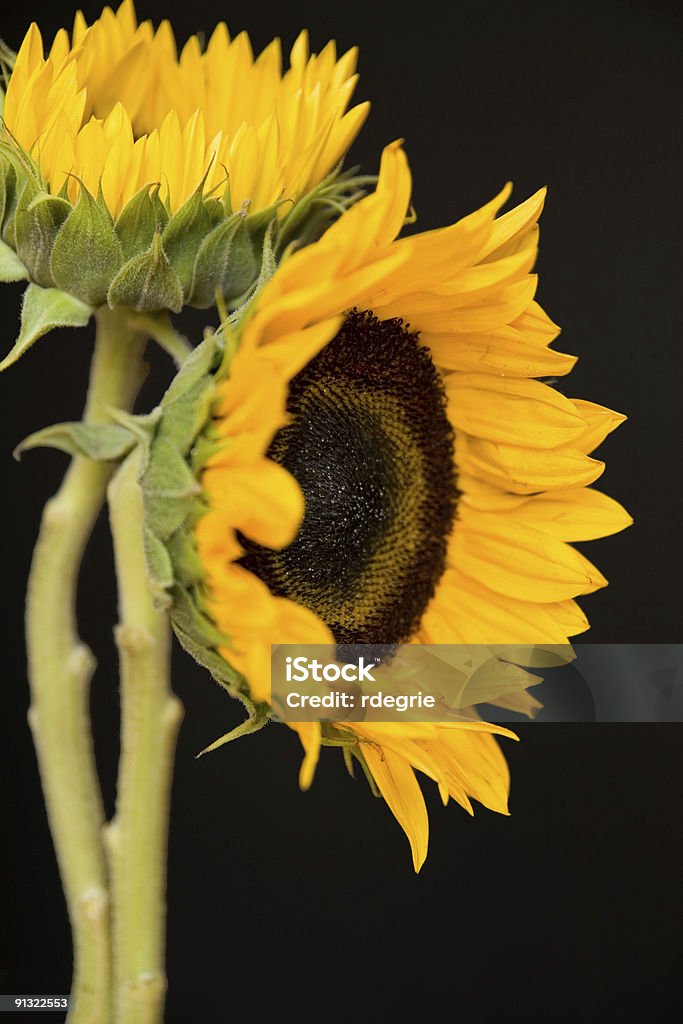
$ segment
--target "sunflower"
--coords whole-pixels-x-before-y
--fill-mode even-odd
[[[61,28],[46,57],[39,28],[32,24],[17,54],[7,89],[3,114],[6,131],[35,161],[50,192],[57,195],[64,188],[74,202],[81,182],[94,196],[101,189],[111,215],[117,216],[142,187],[159,181],[163,200],[171,212],[180,208],[201,183],[207,193],[220,197],[229,189],[229,202],[236,211],[247,201],[253,213],[283,199],[296,199],[312,189],[338,164],[368,114],[367,102],[346,112],[357,80],[355,48],[338,59],[332,42],[318,56],[309,54],[307,32],[302,32],[291,49],[289,69],[283,73],[280,40],[274,40],[256,59],[245,32],[231,40],[225,23],[217,26],[204,52],[196,35],[188,39],[179,56],[172,29],[166,20],[156,31],[148,20],[138,26],[133,0],[125,0],[115,13],[107,7],[91,27],[78,11],[71,36]]]
[[[629,525],[630,517],[615,501],[590,487],[605,467],[590,454],[625,417],[592,403],[571,399],[538,378],[568,374],[576,360],[549,347],[559,330],[535,301],[534,266],[543,191],[499,218],[509,187],[479,211],[444,229],[397,239],[410,202],[411,174],[399,143],[385,149],[376,191],[356,205],[315,244],[286,258],[258,297],[242,327],[239,348],[217,390],[200,473],[204,507],[193,528],[200,575],[196,601],[219,631],[218,652],[246,679],[253,700],[268,702],[271,643],[563,644],[589,626],[575,599],[606,585],[603,574],[569,544],[611,534]],[[439,725],[295,724],[305,749],[300,784],[310,786],[321,743],[339,744],[356,756],[409,836],[416,870],[427,852],[427,816],[414,769],[437,781],[444,801],[450,796],[471,812],[470,796],[500,813],[507,813],[508,771],[493,734],[508,731],[480,722]]]
[[[257,352],[240,349],[231,361],[229,377],[221,382],[208,437],[212,453],[202,474],[204,511],[198,518],[194,535],[201,580],[194,596],[198,608],[217,626],[223,638],[216,646],[221,656],[247,679],[250,701],[268,703],[270,696],[270,643],[333,644],[333,633],[320,616],[302,604],[277,594],[243,563],[246,543],[290,547],[299,533],[305,515],[303,491],[291,473],[267,454],[272,438],[287,428],[287,374]],[[428,824],[425,804],[413,768],[418,769],[437,782],[444,804],[451,797],[473,815],[471,796],[492,810],[506,814],[509,780],[507,765],[492,735],[515,736],[509,730],[483,722],[465,721],[454,724],[355,724],[288,723],[299,735],[306,752],[299,779],[303,789],[310,787],[322,744],[343,746],[348,765],[352,756],[360,762],[372,787],[381,794],[409,837],[415,870],[419,870],[427,854]],[[302,356],[319,348],[340,320],[306,327],[298,333]],[[184,643],[187,635],[177,630]]]

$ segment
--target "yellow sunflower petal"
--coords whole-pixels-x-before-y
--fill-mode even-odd
[[[458,464],[463,471],[488,483],[519,494],[528,495],[545,490],[586,486],[597,480],[604,470],[604,463],[591,458],[572,444],[549,450],[536,449],[494,442],[462,434],[458,436],[456,456]]]
[[[292,723],[292,727],[299,735],[305,754],[300,770],[299,780],[300,788],[305,791],[311,787],[319,757],[321,745],[321,730],[319,721],[309,723]]]
[[[565,601],[548,606],[548,610],[562,630],[566,631],[568,637],[572,637],[586,631],[589,627],[589,623],[587,618],[578,604],[575,600],[570,599]]]
[[[583,418],[585,423],[584,431],[572,444],[572,446],[587,454],[591,454],[605,439],[612,432],[628,419],[625,415],[594,403],[579,399],[572,399],[572,403]]]
[[[226,471],[221,466],[209,466],[203,476],[204,484],[211,494],[212,507],[227,515],[234,526],[255,542],[273,548],[280,548],[290,543],[295,535],[303,518],[304,506],[303,497],[299,486],[287,471],[272,461],[263,458],[249,466],[235,466]]]
[[[509,815],[508,804],[510,777],[506,761],[494,737],[480,732],[445,725],[440,729],[439,742],[440,759],[455,784],[463,787],[468,794],[490,809],[504,815]]]
[[[363,745],[363,753],[369,769],[380,792],[409,839],[415,872],[419,872],[427,856],[429,828],[427,813],[421,790],[409,763],[401,757],[390,751],[377,748],[369,743]]]
[[[542,212],[546,197],[546,189],[542,188],[528,199],[495,221],[487,244],[481,257],[482,261],[487,262],[503,258],[517,251],[516,247],[521,239],[525,239],[530,229],[534,227]]]
[[[299,64],[282,75],[277,42],[255,60],[245,32],[231,41],[226,30],[216,30],[205,52],[196,36],[189,39],[178,57],[175,39],[167,20],[155,31],[149,21],[138,26],[133,4],[126,0],[116,13],[107,7],[90,27],[80,13],[75,18],[71,42],[63,29],[58,32],[48,58],[44,56],[42,39],[36,24],[31,26],[20,48],[8,86],[4,114],[7,129],[31,153],[43,129],[54,120],[56,104],[63,103],[73,132],[74,154],[69,167],[58,163],[51,155],[36,154],[44,178],[52,188],[69,173],[91,184],[96,160],[88,148],[96,141],[91,130],[76,145],[76,136],[85,130],[91,116],[101,123],[119,103],[123,105],[138,141],[159,131],[162,162],[152,176],[141,182],[135,173],[121,169],[121,190],[109,187],[109,195],[117,197],[110,211],[115,217],[142,184],[152,184],[163,171],[166,194],[174,211],[196,190],[212,158],[218,156],[231,174],[231,194],[236,207],[249,200],[252,211],[265,208],[284,196],[294,201],[321,182],[336,167],[367,116],[367,103],[348,109],[356,82],[353,52],[335,63],[335,48],[329,45],[319,58],[309,54],[308,46],[295,46],[291,58]],[[69,73],[74,76],[74,94],[66,101],[49,88],[54,77]],[[214,167],[211,183],[221,195],[225,189],[225,176]]]
[[[519,523],[511,530],[504,515],[480,513],[465,517],[454,532],[449,547],[449,558],[464,575],[483,582],[491,589],[513,598],[535,602],[554,602],[591,592],[608,584],[600,572],[577,551],[554,537]]]
[[[511,377],[561,376],[570,372],[576,362],[576,357],[549,348],[527,339],[521,331],[511,326],[503,326],[494,331],[475,333],[460,333],[455,331],[447,333],[422,332],[421,339],[430,349],[436,364],[445,369],[463,372],[496,374]]]
[[[511,523],[522,523],[549,534],[563,541],[588,541],[620,532],[633,522],[632,518],[618,502],[604,494],[591,488],[558,490],[537,495],[506,513]]]
[[[498,378],[488,374],[458,373],[446,377],[445,383],[449,404],[449,418],[456,428],[477,437],[508,444],[545,449],[571,442],[584,430],[584,421],[570,401],[555,390],[540,382],[532,380]]]
[[[423,618],[421,630],[427,641],[433,643],[461,643],[461,637],[474,644],[535,644],[539,643],[564,644],[567,640],[567,634],[557,623],[546,604],[497,593],[490,583],[489,567],[485,565],[482,575],[478,577],[469,576],[456,567],[446,571]],[[455,628],[458,639],[447,640],[449,623]],[[452,564],[458,566],[457,553],[453,553]],[[443,624],[441,630],[434,631],[439,621]]]

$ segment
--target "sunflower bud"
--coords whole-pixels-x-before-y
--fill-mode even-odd
[[[0,222],[3,245],[0,250],[0,281],[29,280],[34,287],[33,304],[38,304],[43,290],[58,291],[93,311],[102,304],[148,313],[163,311],[179,313],[184,306],[207,309],[219,300],[232,308],[245,299],[258,281],[263,258],[265,236],[268,231],[276,251],[312,240],[337,206],[354,202],[359,197],[357,179],[350,175],[333,175],[286,214],[281,201],[252,215],[246,202],[236,213],[231,210],[227,192],[221,201],[204,192],[204,181],[174,214],[161,199],[159,185],[147,185],[131,198],[114,221],[102,192],[95,197],[82,182],[73,205],[65,188],[55,196],[44,187],[38,166],[14,144],[0,142]]]
[[[368,113],[366,102],[347,110],[356,81],[354,49],[338,58],[333,44],[326,48],[324,60],[309,53],[307,33],[302,33],[292,50],[289,70],[283,71],[279,43],[273,43],[256,61],[243,35],[232,41],[224,25],[218,26],[206,48],[194,37],[183,51],[197,56],[191,66],[178,57],[168,22],[156,33],[150,23],[138,26],[132,6],[125,2],[114,15],[109,8],[86,31],[60,32],[51,50],[45,52],[39,28],[32,24],[16,56],[0,43],[0,74],[7,88],[0,92],[0,281],[26,280],[39,290],[58,291],[93,310],[102,305],[121,306],[146,314],[212,306],[218,301],[235,309],[247,300],[259,277],[265,235],[269,228],[275,253],[312,241],[331,219],[359,199],[367,179],[339,172],[340,162]],[[40,292],[33,292],[31,305],[40,305]],[[15,361],[16,349],[3,364]],[[21,323],[25,338],[31,326]]]

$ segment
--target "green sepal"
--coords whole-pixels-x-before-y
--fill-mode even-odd
[[[229,173],[226,177],[225,188],[222,199],[220,200],[224,211],[225,216],[231,217],[236,211],[233,210],[231,198],[230,178]]]
[[[198,609],[194,600],[184,588],[176,584],[173,589],[170,613],[172,626],[179,641],[186,651],[200,664],[209,670],[214,679],[226,688],[231,695],[237,697],[249,707],[254,706],[245,693],[246,685],[244,678],[215,649],[220,645],[225,645],[228,641],[217,629],[211,620]]]
[[[376,798],[380,799],[382,795],[372,774],[363,753],[361,744],[357,741],[355,745],[351,744],[343,747],[344,754],[349,754],[351,758],[357,760],[361,767],[372,794]],[[323,738],[320,745],[328,745]]]
[[[279,232],[282,222],[286,223],[287,218],[281,218],[279,212],[282,207],[287,205],[288,201],[280,199],[267,208],[247,216],[247,225],[254,249],[259,257],[259,262],[265,236],[269,232],[272,239]]]
[[[213,435],[208,431],[197,439],[192,451],[192,467],[195,474],[199,475],[210,459],[225,447],[225,439]]]
[[[170,592],[174,581],[174,571],[170,556],[165,545],[145,523],[143,534],[143,541],[148,578],[155,607],[160,610],[167,610],[173,601]]]
[[[155,407],[149,414],[135,415],[123,410],[112,408],[108,410],[110,417],[118,424],[123,427],[135,438],[140,450],[140,476],[142,476],[149,462],[151,446],[155,435],[157,426],[162,414],[160,407]]]
[[[260,244],[261,259],[258,277],[255,284],[255,292],[258,293],[271,279],[274,275],[277,269],[278,263],[273,243],[273,239],[275,232],[275,222],[271,221],[267,226]]]
[[[156,435],[183,456],[187,456],[210,413],[215,387],[211,373],[220,363],[222,356],[222,345],[216,335],[209,335],[188,357],[160,403],[164,413]]]
[[[201,584],[205,571],[196,552],[190,527],[202,510],[201,488],[188,462],[193,444],[209,415],[215,388],[215,374],[223,360],[224,342],[217,335],[209,334],[186,359],[162,400],[152,437],[148,437],[148,455],[140,480],[145,511],[146,547],[149,576],[157,606],[167,608],[176,634],[182,646],[234,696],[244,699],[245,680],[217,652],[218,647],[229,642],[202,607]]]
[[[327,747],[336,747],[341,749],[345,765],[350,776],[354,779],[353,761],[357,760],[361,767],[368,783],[373,796],[379,798],[381,794],[370,771],[363,753],[362,746],[357,735],[335,724],[323,722],[321,726],[321,745]]]
[[[14,171],[18,186],[16,190],[17,196],[20,192],[25,180],[30,180],[33,188],[39,191],[43,186],[42,180],[38,166],[26,152],[12,140],[9,142],[0,140],[0,157],[4,157]]]
[[[44,288],[55,287],[55,282],[51,268],[51,257],[55,241],[59,230],[70,214],[72,207],[67,201],[43,191],[34,193],[28,181],[17,204],[15,216],[15,234],[17,254],[29,270],[32,281]]]
[[[180,280],[170,264],[162,244],[161,231],[156,231],[148,250],[133,257],[122,267],[112,281],[107,294],[107,301],[110,307],[123,306],[142,312],[153,312],[169,309],[177,313],[183,308],[183,290]]]
[[[197,758],[215,750],[224,745],[235,740],[259,731],[271,721],[272,715],[269,705],[265,703],[254,704],[244,693],[235,694],[247,708],[248,716],[246,720],[207,746],[196,755]]]
[[[226,302],[243,294],[253,282],[257,272],[258,266],[253,244],[248,230],[246,217],[239,212],[217,226],[202,242],[195,263],[190,299],[193,306],[207,308],[214,305],[216,293],[220,293]]]
[[[213,383],[209,378],[199,382],[184,395],[173,403],[173,415],[164,417],[160,425],[158,436],[174,447],[183,456],[187,455],[209,414],[215,389]]]
[[[14,250],[0,240],[0,281],[4,283],[16,282],[20,280],[28,280],[28,271],[14,251]]]
[[[161,401],[161,408],[166,409],[173,404],[203,379],[212,372],[221,361],[223,349],[220,339],[214,334],[209,334],[190,354],[169,386]]]
[[[136,444],[136,437],[124,427],[114,424],[87,424],[79,422],[67,422],[53,425],[31,434],[17,446],[14,452],[15,458],[19,458],[24,451],[39,447],[48,447],[58,449],[74,456],[82,456],[97,462],[116,462],[126,456]]]
[[[14,165],[5,152],[0,150],[2,154],[6,159],[6,163],[2,170],[2,187],[0,191],[0,207],[2,211],[2,229],[1,236],[3,241],[11,247],[15,247],[15,217],[18,198],[18,193],[21,188]]]
[[[93,306],[99,306],[105,302],[111,282],[123,264],[123,251],[106,204],[101,200],[96,200],[81,182],[79,199],[57,234],[52,253],[51,264],[52,273],[57,286]]]
[[[234,687],[239,686],[242,680],[238,673],[214,650],[203,645],[183,630],[178,624],[173,609],[171,615],[171,623],[173,630],[181,645],[197,663],[208,669],[213,678],[232,693]]]
[[[202,242],[213,226],[211,212],[203,196],[203,180],[195,192],[171,218],[165,228],[162,237],[163,247],[172,266],[180,280],[184,296],[189,296],[191,290],[195,261]]]
[[[197,553],[196,547],[187,530],[179,529],[169,539],[166,546],[173,565],[177,581],[184,587],[191,587],[200,582],[204,576],[205,571]]]
[[[17,55],[4,41],[0,39],[0,66],[4,83],[4,89],[6,90],[10,77],[15,65]]]
[[[322,235],[334,217],[341,215],[366,194],[366,186],[375,184],[377,180],[376,176],[357,175],[358,167],[341,173],[338,166],[327,177],[295,204],[294,208],[283,220],[278,237],[277,251],[280,256],[289,245],[296,244],[297,248],[312,243]]]
[[[2,227],[2,239],[6,241],[5,236],[5,220],[11,216],[13,208],[16,204],[16,175],[12,164],[0,152],[0,224]]]
[[[153,532],[162,540],[167,540],[184,522],[196,497],[200,492],[200,488],[187,463],[176,447],[164,437],[157,436],[152,443],[151,457],[141,479],[141,484],[145,500],[146,519]]]
[[[20,334],[12,349],[0,364],[0,372],[12,365],[42,336],[57,327],[81,327],[87,324],[94,311],[91,307],[73,296],[57,289],[44,289],[34,284],[30,284],[24,294],[22,309]]]
[[[196,602],[186,588],[176,583],[173,589],[173,610],[172,615],[176,626],[198,644],[210,648],[225,644],[229,641],[217,628],[211,619],[201,611]],[[226,665],[225,676],[230,675],[235,682],[241,681],[240,673]]]
[[[159,186],[145,185],[125,206],[115,223],[115,229],[121,244],[124,260],[128,261],[134,256],[150,248],[156,233],[165,229],[169,219],[166,209],[159,196]]]
[[[236,340],[236,332],[255,299],[263,288],[274,275],[278,265],[273,242],[276,229],[275,221],[271,221],[268,225],[261,241],[260,250],[260,268],[247,291],[238,300],[232,313],[220,325],[217,334],[224,339],[224,358],[220,376],[226,375],[231,361],[236,349],[235,345],[230,343],[230,339]]]

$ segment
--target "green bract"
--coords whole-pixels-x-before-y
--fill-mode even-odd
[[[137,192],[114,221],[101,192],[94,197],[81,182],[75,205],[70,202],[65,186],[57,196],[49,193],[34,160],[5,133],[0,143],[0,281],[30,281],[31,297],[25,301],[20,340],[0,366],[9,366],[42,334],[56,326],[85,324],[97,306],[125,307],[143,314],[178,313],[185,305],[205,309],[219,302],[231,310],[247,300],[259,277],[267,231],[278,256],[288,247],[308,244],[320,235],[333,215],[344,211],[361,196],[368,179],[337,171],[297,203],[282,200],[255,214],[249,214],[249,203],[233,211],[228,188],[221,200],[204,191],[204,184],[173,214],[161,198],[159,183],[151,183]],[[62,293],[58,315],[53,315],[56,295]]]

